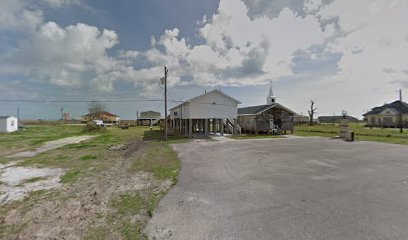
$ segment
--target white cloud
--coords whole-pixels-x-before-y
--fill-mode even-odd
[[[51,7],[58,8],[63,6],[64,5],[81,5],[81,1],[79,0],[39,0],[41,1],[51,6]]]
[[[95,27],[80,23],[79,24],[62,27],[53,22],[45,22],[42,17],[42,12],[37,8],[31,8],[31,14],[40,16],[32,28],[33,32],[26,40],[19,44],[17,51],[10,54],[7,59],[13,70],[21,72],[36,79],[65,87],[77,87],[92,86],[105,91],[113,90],[113,82],[120,80],[130,81],[148,90],[149,83],[155,85],[162,73],[157,71],[157,66],[168,65],[171,70],[170,78],[172,85],[185,84],[182,79],[191,79],[192,83],[210,85],[249,85],[265,83],[270,80],[293,75],[291,68],[294,53],[325,41],[332,32],[321,28],[318,18],[311,15],[304,17],[298,16],[289,9],[285,7],[275,19],[264,16],[249,18],[247,6],[241,0],[221,0],[217,13],[204,22],[199,31],[204,41],[202,45],[189,45],[181,35],[179,29],[166,30],[158,40],[151,38],[151,48],[143,52],[131,50],[127,51],[120,51],[116,57],[109,56],[106,51],[118,43],[118,37],[114,31],[100,30]],[[151,67],[140,69],[134,68],[132,63],[142,57]],[[30,8],[22,4],[14,8],[9,1],[13,15]],[[47,0],[49,4],[57,6],[77,1]],[[25,20],[21,25],[30,25],[29,21]]]
[[[322,0],[305,0],[304,5],[304,11],[309,14],[312,13],[314,13],[318,11],[322,5],[323,4]]]
[[[30,9],[28,3],[21,0],[1,0],[0,11],[0,30],[8,30],[21,29],[25,31],[30,31],[34,30],[37,26],[43,22],[43,14],[40,10],[36,9]]]
[[[221,0],[218,11],[211,19],[203,21],[203,25],[199,31],[206,44],[189,46],[183,38],[179,38],[179,29],[167,30],[158,42],[152,41],[153,48],[144,53],[152,64],[168,64],[173,69],[172,73],[178,79],[187,75],[192,77],[196,83],[212,85],[249,85],[265,83],[270,80],[292,75],[291,67],[294,53],[299,50],[306,49],[314,45],[323,43],[332,33],[331,28],[323,31],[317,18],[313,16],[300,17],[287,8],[283,9],[278,17],[272,19],[265,16],[251,19],[248,15],[248,8],[241,0]],[[158,47],[165,49],[161,52]]]
[[[310,79],[310,96],[323,102],[322,111],[334,104],[338,106],[353,105],[349,112],[357,113],[356,101],[371,107],[376,99],[381,103],[394,94],[394,89],[400,86],[406,86],[408,41],[408,29],[403,27],[408,20],[408,0],[363,0],[359,1],[321,0],[289,1],[288,6],[283,5],[286,1],[247,0],[221,0],[218,10],[213,16],[203,18],[197,32],[202,39],[201,44],[192,45],[183,37],[182,30],[176,28],[167,30],[160,36],[152,36],[149,50],[121,50],[115,55],[107,54],[119,43],[119,37],[114,31],[101,29],[82,23],[61,27],[57,23],[45,21],[41,10],[35,6],[28,6],[26,2],[19,0],[2,0],[0,11],[0,30],[13,31],[26,34],[24,38],[16,42],[16,46],[0,57],[0,72],[17,72],[30,78],[64,87],[92,87],[104,91],[113,91],[116,81],[127,81],[144,90],[142,95],[149,96],[159,89],[158,80],[163,74],[163,64],[170,68],[170,86],[190,84],[241,86],[267,83],[271,79],[292,79],[301,77],[293,70],[295,55],[300,52],[308,53],[311,61],[317,61],[325,56],[340,55],[338,63],[338,71],[323,79]],[[54,7],[59,7],[70,4],[82,4],[76,0],[40,0]],[[361,94],[372,90],[377,94],[369,94],[361,100]],[[320,72],[317,68],[307,72]]]
[[[341,53],[342,57],[338,63],[339,67],[339,73],[329,78],[330,81],[337,81],[341,83],[339,91],[343,93],[348,92],[352,89],[356,92],[360,92],[366,96],[362,101],[367,101],[367,104],[378,102],[382,103],[388,99],[392,99],[395,95],[395,89],[402,86],[396,83],[406,77],[403,71],[407,68],[406,64],[408,49],[408,42],[404,39],[408,33],[408,29],[403,27],[403,23],[408,22],[408,1],[375,0],[377,1],[367,0],[356,1],[352,5],[348,2],[338,0],[323,8],[319,14],[324,18],[330,18],[334,16],[339,19],[338,24],[344,35],[333,41],[328,45],[327,50],[336,53]],[[361,98],[358,96],[350,96],[350,101],[356,101]]]

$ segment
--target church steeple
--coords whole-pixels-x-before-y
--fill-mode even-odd
[[[269,93],[266,99],[267,99],[267,104],[270,105],[275,103],[276,101],[275,97],[273,93],[272,85],[272,81],[270,81],[270,88]]]

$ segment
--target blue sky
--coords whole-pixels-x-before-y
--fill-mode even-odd
[[[117,1],[97,0],[0,0],[0,83],[1,99],[25,99],[33,102],[0,102],[0,115],[15,115],[16,108],[20,107],[22,118],[40,119],[58,119],[61,106],[75,118],[87,112],[87,103],[57,103],[35,102],[41,100],[87,100],[162,99],[163,89],[158,85],[164,63],[170,68],[169,89],[170,105],[175,105],[174,101],[185,100],[205,91],[218,88],[241,101],[243,106],[263,104],[272,80],[277,101],[299,113],[306,113],[310,99],[316,101],[319,115],[333,115],[345,110],[357,117],[374,106],[395,100],[399,87],[404,91],[408,86],[408,68],[406,64],[408,48],[408,30],[399,23],[407,22],[408,0],[362,0],[357,3],[338,0],[215,0],[203,1],[181,0]],[[154,110],[163,111],[163,102],[127,102],[123,103],[107,103],[108,110],[127,119],[135,117],[137,111]]]

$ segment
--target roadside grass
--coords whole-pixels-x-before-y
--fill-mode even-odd
[[[369,141],[389,143],[400,144],[408,144],[408,128],[403,133],[399,133],[399,129],[393,128],[367,128],[362,124],[358,124],[354,123],[350,125],[350,130],[355,133],[355,139],[361,141]],[[339,132],[339,128],[338,124],[320,124],[312,126],[304,125],[296,125],[294,131],[294,135],[305,136],[310,136],[333,137],[338,136]]]
[[[97,158],[97,156],[95,155],[85,155],[80,158],[80,159],[85,161],[90,160],[96,160]]]
[[[135,172],[140,171],[152,172],[157,178],[162,179],[171,179],[175,183],[177,179],[178,174],[178,170],[180,167],[180,162],[177,154],[169,145],[169,143],[161,142],[152,142],[147,145],[143,153],[134,159],[132,164],[130,170]]]
[[[190,141],[183,136],[169,136],[169,141],[165,142],[162,139],[162,134],[156,127],[151,130],[147,127],[133,127],[125,130],[112,127],[103,132],[98,132],[95,138],[79,143],[48,151],[26,159],[16,164],[17,166],[56,167],[66,169],[65,174],[59,178],[62,184],[69,184],[75,187],[83,178],[99,180],[103,172],[108,170],[112,165],[112,159],[118,159],[124,152],[107,151],[111,145],[124,144],[136,141],[144,142],[135,155],[130,157],[131,164],[127,170],[131,172],[143,171],[152,173],[157,181],[170,181],[176,184],[180,165],[180,161],[176,152],[171,148],[170,144]],[[102,219],[106,224],[89,228],[86,239],[107,239],[108,233],[112,235],[112,231],[123,239],[147,239],[141,231],[160,200],[167,192],[157,189],[145,189],[135,192],[128,192],[112,198],[110,206],[114,214],[101,213],[94,218]],[[10,147],[18,147],[20,139],[24,144],[20,146],[22,151],[27,146],[36,146],[47,141],[72,136],[83,135],[82,126],[27,126],[27,130],[14,137],[0,135],[0,140],[6,137]],[[36,191],[32,193],[22,201],[0,206],[0,215],[5,217],[7,212],[14,209],[23,212],[29,211],[40,199],[50,201],[64,201],[71,197],[57,189]],[[0,232],[7,227],[7,233],[18,233],[29,223],[21,222],[17,225],[11,227],[1,223],[2,218],[0,216]],[[28,179],[34,182],[42,179]],[[6,236],[0,233],[0,238]],[[35,136],[24,135],[28,133]],[[115,225],[110,224],[115,221]]]
[[[155,142],[159,142],[164,141],[163,131],[161,131],[157,128],[153,128],[152,130],[148,129],[145,130],[143,134],[143,140],[146,141]],[[177,135],[169,134],[168,136],[167,143],[184,143],[189,141],[190,139],[182,135]]]
[[[11,234],[17,233],[23,230],[31,222],[24,219],[17,224],[9,225],[3,224],[8,212],[15,209],[16,213],[15,214],[25,215],[32,207],[36,205],[39,200],[45,198],[49,201],[64,201],[67,199],[64,197],[62,197],[61,192],[55,189],[50,190],[40,190],[32,192],[26,197],[21,201],[16,201],[5,204],[0,206],[0,239],[9,239]]]
[[[107,222],[112,225],[116,226],[116,228],[121,234],[124,239],[131,240],[147,239],[147,236],[141,232],[147,221],[146,220],[152,213],[157,206],[159,201],[165,194],[164,192],[155,193],[152,189],[148,189],[140,192],[127,193],[116,197],[111,200],[111,206],[113,207],[113,211],[107,216]],[[142,216],[136,219],[135,216]],[[104,231],[106,230],[100,229],[98,231]]]
[[[120,234],[123,239],[131,240],[148,239],[142,232],[143,228],[161,199],[168,192],[164,191],[157,192],[157,189],[146,189],[135,192],[127,193],[117,196],[110,201],[114,211],[103,217],[109,226],[115,226],[115,228]],[[176,183],[180,166],[180,161],[176,152],[171,148],[170,144],[189,141],[185,137],[170,136],[167,142],[162,141],[162,133],[157,130],[151,130],[147,128],[142,132],[139,132],[146,143],[141,147],[140,152],[133,157],[129,171],[134,172],[142,171],[153,173],[156,178],[160,180],[171,180],[173,184]],[[99,226],[95,228],[90,228],[87,234],[87,239],[107,239],[107,234],[110,230],[105,226]]]
[[[274,138],[284,138],[284,137],[277,135],[255,135],[245,134],[241,134],[239,135],[234,135],[226,136],[229,138],[238,140],[251,139],[257,139]]]
[[[30,166],[35,165],[41,167],[56,167],[68,169],[72,169],[83,172],[90,168],[95,169],[104,169],[110,165],[106,155],[107,150],[109,146],[129,141],[131,139],[141,139],[142,137],[143,130],[135,128],[125,131],[115,128],[111,128],[103,133],[99,133],[95,138],[81,142],[81,143],[67,145],[63,147],[45,152],[24,160],[18,163],[17,166]]]
[[[24,186],[25,184],[32,183],[40,181],[47,179],[46,177],[35,177],[25,180],[16,186]]]
[[[11,151],[16,150],[20,151],[32,148],[37,147],[48,141],[56,140],[67,137],[82,135],[84,134],[83,130],[83,126],[63,125],[64,126],[38,125],[34,125],[32,126],[26,126],[24,130],[14,132],[10,133],[0,133],[0,155],[4,155],[1,153],[4,152],[8,153]]]
[[[5,164],[9,162],[11,160],[4,157],[0,157],[0,164]]]
[[[81,173],[80,170],[70,170],[60,177],[60,182],[63,183],[67,183],[74,182],[78,177]]]

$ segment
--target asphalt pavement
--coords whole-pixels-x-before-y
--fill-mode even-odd
[[[281,139],[216,142],[193,142],[174,145],[182,161],[182,166],[178,183],[160,203],[145,231],[151,239],[283,239],[287,240],[354,239],[363,240],[408,239],[408,146],[368,142],[357,142],[351,143],[323,138],[294,138],[292,139]]]

